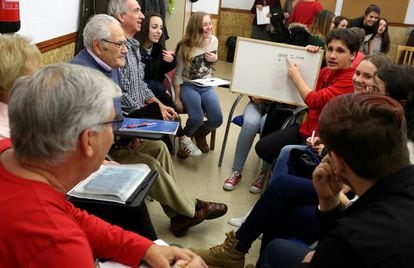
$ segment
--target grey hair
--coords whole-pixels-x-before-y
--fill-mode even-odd
[[[110,33],[108,29],[109,25],[113,24],[120,25],[119,21],[115,19],[115,18],[105,14],[98,14],[90,18],[90,19],[86,25],[83,32],[84,42],[84,46],[88,49],[92,50],[93,41],[96,40],[108,39],[110,37]]]
[[[127,1],[125,0],[110,0],[109,4],[108,5],[108,14],[116,18],[117,18],[118,15],[120,15],[124,14],[128,12],[128,8],[125,2]]]
[[[54,64],[44,68],[31,77],[27,76],[19,78],[13,86],[9,104],[9,113],[11,137],[17,160],[23,162],[29,162],[52,166],[61,163],[69,153],[75,151],[80,134],[88,128],[98,132],[102,130],[102,123],[107,121],[113,109],[113,98],[121,95],[121,90],[115,83],[100,72],[91,68],[70,64]]]

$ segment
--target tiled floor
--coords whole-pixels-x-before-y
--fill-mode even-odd
[[[208,248],[224,241],[226,232],[230,231],[233,227],[226,222],[231,217],[239,217],[245,214],[255,203],[259,196],[249,193],[248,189],[251,183],[259,173],[260,165],[259,159],[256,155],[253,147],[248,157],[243,174],[243,178],[239,187],[230,192],[222,190],[223,179],[230,175],[236,142],[240,128],[232,124],[229,134],[225,157],[221,168],[217,167],[224,134],[225,126],[231,106],[237,94],[233,94],[227,89],[217,87],[216,91],[219,96],[223,113],[224,119],[223,125],[217,130],[215,150],[203,155],[198,158],[190,158],[183,160],[173,157],[177,174],[178,185],[191,195],[204,200],[222,202],[227,204],[229,208],[227,214],[218,219],[206,221],[190,229],[184,237],[178,238],[174,237],[169,230],[169,219],[163,212],[160,206],[157,202],[147,202],[147,204],[154,226],[159,237],[169,243],[174,243],[182,245],[184,247]],[[220,62],[216,68],[215,76],[229,79],[231,75],[231,64],[224,62]],[[246,265],[250,263],[254,264],[257,259],[260,245],[260,241],[257,239],[246,258]],[[237,107],[235,115],[240,114],[249,99],[245,96]]]

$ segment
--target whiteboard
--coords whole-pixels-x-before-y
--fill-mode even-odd
[[[222,0],[221,5],[222,8],[229,8],[236,9],[249,10],[251,9],[255,1],[253,0]]]
[[[18,33],[31,38],[33,43],[37,43],[62,36],[68,34],[76,32],[78,29],[78,24],[81,4],[81,0],[71,0],[67,1],[57,0],[20,0],[20,13],[21,27]]]
[[[287,57],[300,66],[301,73],[305,81],[310,88],[315,88],[322,60],[323,54],[322,50],[317,53],[308,53],[304,47],[295,46],[247,38],[238,37],[236,45],[232,74],[231,91],[243,94],[295,105],[306,106],[297,89],[294,83],[288,76],[286,59]]]
[[[220,4],[219,0],[199,0],[196,2],[192,3],[192,7],[191,11],[194,12],[202,11],[207,13],[217,15],[219,12],[219,8]]]

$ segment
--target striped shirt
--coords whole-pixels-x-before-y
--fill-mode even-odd
[[[121,98],[121,102],[123,111],[127,113],[134,111],[132,110],[140,109],[145,106],[147,101],[154,96],[153,92],[149,89],[147,85],[144,81],[144,76],[145,76],[143,63],[141,61],[141,56],[139,50],[140,43],[134,38],[129,39],[127,38],[126,44],[128,51],[125,57],[125,66],[121,68],[121,88],[123,94]]]

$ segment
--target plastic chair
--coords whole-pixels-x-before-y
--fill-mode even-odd
[[[413,65],[414,63],[414,47],[412,46],[404,46],[398,45],[397,47],[397,51],[395,60],[395,64],[404,64]]]
[[[222,145],[219,158],[218,166],[221,167],[222,165],[223,160],[226,147],[227,143],[228,135],[231,123],[233,123],[241,127],[243,124],[243,115],[239,115],[233,118],[234,111],[236,107],[244,95],[240,94],[236,98],[230,110],[227,122],[225,131]],[[280,129],[284,129],[293,125],[298,122],[307,111],[309,107],[299,107],[293,110],[292,109],[292,114],[285,120]]]
[[[167,92],[169,92],[175,104],[175,98],[176,98],[173,84],[172,79],[174,73],[174,69],[166,74],[164,74],[165,79],[164,80],[164,84],[167,90]],[[210,136],[210,150],[214,150],[215,149],[216,131],[215,129],[211,131]],[[184,110],[183,114],[186,113]]]

